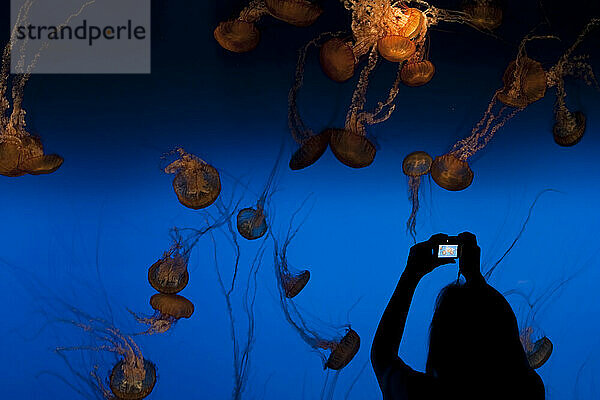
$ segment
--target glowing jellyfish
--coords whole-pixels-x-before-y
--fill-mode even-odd
[[[422,51],[419,51],[404,64],[401,70],[401,79],[404,84],[411,87],[416,87],[424,85],[431,81],[435,73],[435,67],[429,60],[425,59]]]
[[[378,40],[378,49],[382,57],[391,62],[401,62],[410,58],[416,52],[416,46],[413,41],[406,37],[398,35],[388,35]]]
[[[406,156],[403,161],[402,168],[404,173],[409,179],[409,198],[412,207],[410,215],[406,225],[408,231],[416,243],[416,218],[419,208],[419,200],[418,196],[421,180],[421,176],[428,174],[430,171],[433,160],[430,155],[423,151],[415,151]]]
[[[315,3],[307,0],[265,0],[266,7],[272,16],[289,24],[301,27],[312,25],[323,12],[322,8]]]
[[[274,179],[278,170],[284,147],[282,145],[279,154],[268,178],[264,188],[257,202],[255,207],[249,207],[241,209],[237,215],[237,229],[241,236],[249,240],[255,240],[264,236],[268,229],[267,218],[265,209],[273,192]]]
[[[503,10],[498,0],[464,0],[462,6],[463,11],[471,17],[471,23],[480,29],[492,31],[501,25],[503,17]]]
[[[90,374],[95,379],[95,383],[89,382],[90,386],[95,386],[105,399],[119,399],[140,400],[146,398],[152,392],[157,380],[155,364],[144,358],[139,347],[131,337],[124,334],[104,320],[92,317],[76,309],[71,309],[77,319],[69,322],[92,336],[94,340],[102,343],[97,346],[87,346],[57,347],[56,352],[62,355],[69,366],[69,362],[64,356],[64,352],[77,351],[106,351],[117,355],[119,359],[115,363],[108,378],[108,390],[97,373],[97,366]]]
[[[287,258],[287,249],[292,240],[297,233],[299,228],[293,228],[294,220],[299,210],[293,215],[284,241],[280,244],[273,235],[274,247],[274,265],[280,296],[280,302],[285,318],[292,328],[296,331],[303,341],[313,349],[330,353],[319,352],[323,362],[324,369],[339,370],[347,366],[357,353],[360,346],[360,337],[349,325],[337,326],[331,324],[319,323],[309,321],[296,304],[294,298],[307,285],[310,275],[309,271],[304,271],[297,273],[291,271]]]
[[[169,250],[164,253],[162,257],[151,266],[148,271],[148,280],[151,286],[159,292],[166,294],[175,294],[181,291],[187,286],[189,279],[189,275],[187,267],[188,263],[188,252],[183,248],[182,243],[178,241],[173,244]]]
[[[434,181],[441,187],[450,191],[458,191],[463,190],[470,186],[474,178],[474,174],[468,162],[469,158],[486,146],[498,130],[529,104],[539,99],[545,93],[545,74],[539,63],[533,61],[526,55],[525,44],[534,39],[552,38],[547,36],[526,36],[520,44],[517,59],[511,63],[504,75],[504,87],[495,92],[483,116],[471,131],[471,135],[455,143],[449,152],[434,159],[431,169],[431,175]],[[538,82],[540,78],[544,79],[542,83]],[[500,105],[497,102],[503,98]]]
[[[189,208],[194,209],[200,209],[210,206],[218,197],[221,190],[221,183],[219,173],[215,168],[199,158],[186,152],[181,147],[175,150],[179,154],[179,158],[168,165],[164,171],[170,174],[175,174],[173,181],[173,187],[180,203]]]
[[[556,98],[554,109],[555,124],[553,128],[553,136],[555,141],[558,145],[566,147],[575,145],[581,140],[585,132],[586,126],[586,116],[580,111],[573,112],[568,109],[566,103],[566,92],[564,78],[568,76],[582,79],[587,85],[597,84],[591,65],[585,61],[586,57],[582,56],[572,56],[573,51],[577,48],[590,31],[600,23],[600,19],[592,19],[585,27],[571,47],[564,53],[558,61],[546,74],[548,87],[555,87],[556,91]]]
[[[149,327],[144,333],[150,335],[164,333],[170,330],[176,323],[179,319],[191,317],[194,311],[194,307],[193,303],[183,296],[172,294],[157,293],[150,297],[150,305],[155,311],[154,315],[150,317],[142,317],[130,311],[138,322]]]
[[[32,135],[26,130],[26,112],[22,107],[25,86],[41,52],[48,43],[44,43],[29,65],[25,65],[25,56],[23,48],[19,59],[16,63],[16,70],[24,72],[16,76],[9,83],[11,59],[16,41],[16,26],[27,26],[28,13],[33,1],[27,0],[21,8],[9,41],[4,49],[0,74],[0,174],[9,177],[18,177],[26,174],[37,175],[54,173],[63,163],[63,158],[57,154],[45,155],[41,140],[37,137]],[[7,97],[8,86],[12,86],[12,112],[10,112],[11,102]]]

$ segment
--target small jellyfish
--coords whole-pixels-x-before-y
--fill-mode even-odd
[[[347,332],[341,340],[328,342],[321,342],[317,345],[319,348],[332,350],[323,368],[328,368],[334,370],[340,370],[349,364],[349,363],[357,353],[360,347],[360,337],[353,329],[348,328]]]
[[[546,75],[542,65],[538,62],[526,56],[518,58],[516,61],[511,62],[505,71],[503,78],[504,87],[498,94],[498,100],[506,105],[517,108],[524,108],[530,104],[544,97],[546,89]]]
[[[187,286],[189,279],[189,275],[187,267],[188,263],[188,257],[187,253],[182,247],[181,242],[175,242],[168,251],[166,251],[160,259],[150,266],[148,273],[148,280],[151,286],[160,293],[169,294],[175,294],[181,291]]]
[[[173,181],[173,187],[180,203],[189,208],[194,209],[201,209],[210,206],[219,196],[221,189],[221,183],[219,173],[215,168],[199,158],[186,152],[181,147],[175,150],[179,154],[179,158],[167,166],[164,171],[170,174],[175,174]]]
[[[351,78],[354,74],[356,66],[356,61],[351,44],[339,38],[332,38],[324,43],[321,47],[320,52],[320,64],[324,73],[332,80],[338,82],[344,82]]]
[[[374,160],[376,153],[376,148],[372,141],[364,135],[349,129],[328,129],[331,136],[330,143],[331,149],[333,153],[339,161],[348,166],[354,168],[363,168],[369,166]]]
[[[529,364],[533,369],[537,369],[544,365],[547,362],[551,355],[553,350],[553,345],[550,339],[546,336],[534,341],[532,338],[534,331],[532,327],[526,327],[520,334],[521,343],[526,352],[526,354]]]
[[[315,3],[307,0],[265,0],[265,4],[269,12],[272,16],[289,24],[300,27],[305,27],[313,24],[323,12],[323,9]]]
[[[434,181],[441,187],[450,191],[460,191],[465,189],[472,184],[474,175],[467,161],[463,161],[451,153],[449,153],[435,158],[431,166],[431,175]]]
[[[217,41],[224,49],[238,53],[247,52],[253,50],[258,44],[260,40],[260,32],[253,23],[241,20],[221,21],[214,31],[214,36]]]
[[[555,113],[555,124],[553,128],[553,134],[555,142],[560,146],[567,147],[577,144],[582,138],[585,132],[586,126],[586,115],[579,111],[573,112],[566,110],[564,111]]]
[[[214,31],[214,37],[221,47],[229,51],[239,53],[247,52],[253,50],[258,44],[260,40],[260,32],[256,26],[261,17],[268,13],[263,0],[252,0],[240,13],[236,19],[220,22]]]
[[[104,399],[118,399],[141,400],[150,395],[154,388],[157,378],[155,365],[150,361],[144,358],[139,347],[131,337],[124,334],[107,321],[99,318],[93,317],[71,306],[69,311],[74,314],[74,321],[65,321],[77,327],[92,337],[94,341],[101,342],[96,346],[84,346],[62,347],[56,348],[56,352],[61,355],[71,370],[81,379],[82,375],[74,371],[65,353],[75,351],[91,351],[98,352],[105,351],[118,355],[119,359],[113,366],[107,383],[109,389],[105,388],[101,378],[97,374],[97,365],[90,375],[96,382],[84,382],[99,392]]]
[[[148,329],[142,333],[148,335],[165,333],[171,329],[180,318],[190,318],[194,311],[194,306],[192,302],[182,296],[174,294],[169,294],[157,293],[150,297],[150,305],[155,310],[155,314],[150,317],[142,317],[130,311],[136,320],[140,323],[148,326]]]
[[[427,84],[433,77],[435,73],[435,66],[428,60],[413,60],[411,57],[403,66],[401,72],[401,79],[404,84],[411,87],[418,87]]]
[[[292,156],[289,163],[290,170],[298,170],[303,169],[315,163],[324,153],[329,145],[331,133],[328,129],[319,134],[310,136],[301,142],[301,146]]]
[[[416,45],[409,38],[399,35],[388,35],[378,40],[377,46],[378,50],[382,57],[391,62],[401,62],[410,58],[416,52]]]
[[[480,29],[490,31],[496,29],[501,25],[503,17],[503,10],[498,0],[464,0],[462,6],[463,11],[471,17],[470,22],[476,27]]]
[[[274,190],[274,182],[283,152],[284,146],[282,145],[274,165],[255,207],[249,207],[241,209],[238,213],[237,218],[237,229],[241,236],[249,240],[255,240],[264,236],[268,229],[267,219],[265,211]]]
[[[416,242],[416,217],[419,207],[419,200],[418,195],[422,176],[429,173],[432,165],[433,160],[430,155],[423,151],[415,151],[405,157],[402,164],[402,168],[405,175],[409,177],[409,199],[411,203],[411,213],[406,224],[408,231]]]
[[[305,343],[315,350],[321,350],[330,351],[330,354],[319,352],[325,369],[339,370],[345,367],[358,352],[360,345],[360,337],[349,325],[339,326],[318,321],[311,321],[308,315],[302,313],[295,303],[295,297],[308,283],[311,274],[307,271],[297,272],[291,271],[287,257],[287,249],[300,227],[293,228],[294,220],[301,208],[292,215],[285,239],[281,242],[273,236],[274,248],[274,265],[280,296],[280,303],[284,316],[289,324]]]

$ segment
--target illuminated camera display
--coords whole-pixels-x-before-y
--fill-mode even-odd
[[[443,245],[439,245],[438,252],[438,258],[458,258],[458,245],[456,244],[441,244]]]

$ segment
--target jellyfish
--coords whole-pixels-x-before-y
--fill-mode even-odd
[[[173,243],[168,251],[164,252],[163,256],[159,260],[152,264],[148,270],[148,280],[151,286],[160,293],[169,294],[175,294],[181,291],[187,286],[189,279],[189,275],[187,267],[189,258],[189,250],[185,249],[182,242],[178,240]]]
[[[232,400],[240,400],[245,389],[250,369],[250,357],[255,341],[255,328],[254,307],[257,290],[257,278],[262,262],[265,248],[266,238],[261,241],[253,257],[248,262],[248,275],[245,281],[241,281],[241,267],[246,264],[246,260],[242,255],[240,244],[238,240],[238,235],[231,220],[228,216],[232,213],[230,205],[222,205],[217,208],[217,215],[207,216],[208,219],[227,221],[221,229],[209,232],[213,247],[214,265],[220,290],[224,296],[229,323],[230,335],[233,351],[234,383],[232,394]],[[220,261],[224,256],[231,257],[228,262],[231,268],[231,282],[225,282]],[[231,248],[225,253],[220,253],[215,235],[220,232],[226,238],[225,242],[230,244]],[[240,319],[236,314],[237,310],[234,295],[241,296],[241,310],[245,315],[245,329],[240,329]]]
[[[503,10],[498,0],[464,0],[462,6],[462,10],[471,17],[471,23],[480,29],[492,31],[501,25],[503,16]]]
[[[187,207],[195,210],[205,208],[211,205],[219,196],[221,189],[221,183],[219,173],[214,167],[197,157],[186,152],[183,148],[178,148],[174,151],[179,155],[179,158],[172,162],[164,169],[165,173],[174,174],[173,185],[174,190],[180,203]]]
[[[344,82],[350,79],[354,74],[356,66],[356,61],[351,44],[351,43],[340,38],[335,37],[326,41],[320,48],[320,64],[325,75],[334,81],[339,82]]]
[[[317,4],[311,1],[305,0],[265,0],[266,7],[272,16],[289,24],[300,27],[305,27],[313,24],[323,12],[322,8]]]
[[[125,334],[105,320],[91,316],[74,308],[70,308],[75,318],[71,321],[66,321],[82,330],[91,336],[94,340],[100,343],[96,346],[85,346],[57,347],[55,352],[63,357],[68,366],[70,365],[65,353],[73,351],[81,351],[108,352],[118,356],[107,379],[107,389],[97,372],[97,365],[91,372],[96,387],[104,399],[121,399],[140,400],[146,398],[152,392],[157,380],[156,367],[151,361],[143,357],[141,350],[132,337]]]
[[[504,293],[504,296],[515,295],[519,296],[525,303],[525,313],[520,313],[521,317],[519,318],[520,338],[528,360],[531,367],[535,369],[539,368],[545,364],[549,359],[552,353],[554,347],[552,341],[543,331],[538,322],[538,314],[553,301],[565,286],[587,268],[586,264],[573,272],[565,279],[558,280],[550,285],[535,299],[533,295],[533,290],[527,294],[517,289],[513,289]]]
[[[26,110],[22,107],[24,95],[24,88],[41,53],[49,43],[44,43],[29,65],[25,65],[25,48],[20,49],[19,59],[16,63],[16,71],[24,71],[10,79],[10,73],[11,57],[15,56],[14,52],[16,43],[17,26],[27,25],[28,13],[34,1],[28,0],[21,7],[9,40],[3,51],[0,73],[0,174],[9,177],[18,177],[27,174],[34,175],[49,174],[58,170],[63,163],[63,158],[56,154],[45,154],[40,138],[28,132],[26,124]],[[11,85],[12,105],[11,111],[11,102],[7,97],[7,90]],[[68,22],[73,16],[67,18]],[[88,4],[87,2],[80,11]]]
[[[423,49],[414,54],[403,66],[401,70],[401,79],[404,84],[410,87],[416,87],[424,85],[431,81],[435,73],[435,68],[432,62],[426,59],[424,53]]]
[[[161,334],[167,332],[176,324],[179,319],[185,318],[187,319],[191,317],[194,311],[194,306],[192,302],[185,297],[175,294],[170,294],[158,293],[151,296],[150,301],[150,305],[156,311],[151,317],[144,317],[130,311],[138,323],[149,326],[143,334],[149,335],[156,334]]]
[[[407,230],[411,235],[416,244],[416,217],[419,207],[419,200],[418,196],[421,180],[421,176],[428,174],[430,171],[433,160],[430,155],[423,151],[415,151],[405,157],[402,164],[402,169],[404,173],[409,179],[409,197],[412,207],[411,213],[406,224]]]
[[[293,154],[289,163],[290,170],[298,170],[306,168],[316,162],[324,153],[329,145],[330,137],[329,132],[323,132],[319,134],[315,134],[311,129],[306,126],[299,112],[297,102],[297,97],[304,80],[304,69],[307,53],[310,48],[314,46],[318,46],[322,41],[330,37],[331,34],[325,33],[312,40],[300,49],[296,69],[294,83],[289,91],[288,100],[288,125],[293,138],[298,143],[299,147]]]
[[[310,275],[307,270],[297,274],[291,273],[287,258],[287,249],[302,224],[295,228],[293,226],[295,218],[302,207],[293,214],[287,232],[286,238],[281,242],[272,235],[274,246],[274,266],[280,296],[280,303],[284,316],[292,328],[296,331],[303,341],[313,349],[318,351],[323,363],[323,368],[339,371],[349,364],[357,353],[360,346],[360,337],[349,325],[339,326],[332,324],[327,324],[321,321],[318,323],[308,320],[295,301],[295,297],[302,291],[308,282]]]
[[[590,64],[586,62],[586,56],[572,56],[573,51],[575,50],[593,28],[600,24],[600,19],[592,19],[585,27],[571,47],[564,53],[558,61],[546,74],[548,87],[554,87],[556,91],[556,98],[554,109],[555,124],[553,128],[553,134],[554,140],[559,146],[568,147],[577,144],[582,138],[585,132],[586,126],[586,117],[584,113],[580,111],[572,111],[568,109],[566,102],[566,92],[564,78],[567,76],[583,79],[586,84],[598,86],[594,73]]]
[[[263,0],[252,0],[247,7],[242,10],[237,19],[220,22],[214,31],[214,38],[223,48],[232,52],[241,53],[253,50],[258,44],[260,40],[260,32],[255,24],[260,18],[268,13],[267,9]]]
[[[270,15],[275,18],[296,26],[305,27],[313,24],[323,11],[318,5],[310,1],[304,0],[251,0],[247,7],[244,8],[236,19],[220,22],[214,31],[214,37],[221,47],[232,52],[241,53],[250,51],[257,47],[260,40],[260,32],[255,24],[265,15]]]
[[[504,87],[497,90],[494,94],[483,116],[471,131],[471,135],[455,143],[448,153],[435,157],[431,167],[431,175],[436,184],[449,191],[462,191],[471,185],[474,175],[468,161],[473,155],[484,148],[498,131],[510,120],[531,103],[540,99],[545,92],[545,74],[539,63],[529,58],[525,51],[525,44],[531,40],[553,38],[549,36],[531,36],[527,35],[521,42],[516,60],[511,62],[504,75]]]
[[[265,209],[273,191],[273,186],[276,173],[277,173],[280,161],[283,151],[283,145],[279,152],[279,154],[268,178],[264,188],[257,202],[255,207],[247,207],[240,210],[237,215],[237,229],[241,236],[249,240],[255,240],[264,236],[268,229]]]

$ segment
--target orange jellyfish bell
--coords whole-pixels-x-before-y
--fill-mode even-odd
[[[315,163],[325,152],[330,141],[331,134],[329,130],[325,130],[319,134],[311,136],[302,143],[300,147],[292,156],[289,163],[290,170],[298,170],[303,169]]]
[[[402,167],[404,174],[410,177],[416,177],[421,176],[426,174],[430,171],[433,160],[431,156],[427,153],[423,151],[416,151],[409,154],[404,158],[403,162]]]
[[[303,289],[307,284],[310,278],[310,271],[306,270],[297,275],[287,274],[282,277],[282,284],[286,297],[291,299],[298,295]]]
[[[9,177],[18,177],[26,174],[37,175],[54,173],[63,163],[63,158],[56,154],[44,155],[43,146],[39,138],[28,136],[20,138],[12,137],[4,138],[0,143],[0,174]]]
[[[140,400],[145,398],[152,392],[156,382],[156,368],[154,364],[143,358],[143,368],[141,365],[137,368],[131,366],[124,360],[119,361],[112,369],[109,380],[109,386],[111,391],[118,399],[129,400]]]
[[[413,39],[420,35],[423,31],[427,29],[427,21],[425,15],[419,10],[415,8],[406,8],[403,13],[407,18],[406,22],[395,34],[405,37],[409,39]]]
[[[330,145],[332,151],[338,160],[349,167],[356,168],[363,168],[369,166],[374,160],[376,153],[375,145],[365,136],[357,134],[347,129],[330,129],[331,135]]]
[[[320,51],[320,64],[325,74],[331,79],[337,82],[344,82],[351,78],[354,74],[356,63],[355,57],[351,46],[340,38],[333,38],[322,44]]]
[[[524,56],[519,62],[518,67],[516,61],[512,61],[507,68],[503,76],[504,87],[498,94],[498,100],[509,106],[517,108],[524,108],[528,105],[544,97],[546,89],[546,75],[541,64],[534,60]]]
[[[572,146],[578,143],[582,138],[585,132],[586,126],[586,115],[579,111],[573,112],[565,111],[556,114],[556,121],[553,130],[554,139],[557,144],[564,147]]]
[[[321,7],[307,0],[265,0],[265,4],[270,14],[274,17],[292,25],[300,27],[305,27],[313,24],[323,11]]]
[[[349,329],[345,336],[340,341],[330,354],[324,368],[329,368],[333,370],[340,370],[350,363],[350,362],[357,353],[360,347],[360,337],[353,329]]]
[[[393,62],[401,62],[406,60],[414,54],[416,50],[415,44],[409,38],[399,35],[388,35],[378,40],[377,45],[380,54],[387,60]]]
[[[218,171],[212,166],[195,156],[187,153],[181,148],[177,150],[180,157],[165,168],[165,173],[176,173],[172,185],[180,203],[189,208],[194,209],[201,209],[210,206],[219,196],[221,189],[220,177]]]
[[[435,67],[430,61],[426,60],[419,61],[413,62],[408,62],[403,65],[401,72],[401,78],[403,83],[408,86],[413,87],[421,86],[429,82],[433,77],[435,73]]]
[[[174,294],[179,292],[187,286],[189,279],[189,274],[187,268],[187,259],[177,254],[173,256],[167,255],[156,262],[148,269],[148,280],[151,286],[156,290],[162,293],[169,294]]]
[[[150,303],[151,307],[166,316],[170,316],[176,319],[185,318],[190,318],[194,311],[194,306],[192,302],[182,296],[174,294],[168,294],[158,293],[151,296]]]
[[[214,37],[219,44],[225,49],[237,53],[247,52],[253,50],[258,44],[260,40],[260,32],[253,23],[239,20],[220,22],[214,31]]]
[[[451,153],[436,157],[431,166],[431,175],[434,181],[441,187],[450,191],[460,191],[465,189],[471,185],[474,176],[473,172],[466,161],[463,161],[457,158]]]
[[[471,17],[470,22],[478,28],[485,30],[493,30],[499,27],[502,23],[503,13],[502,7],[494,0],[467,0],[463,2],[463,11]]]
[[[535,369],[539,368],[547,362],[551,355],[553,350],[553,345],[549,338],[545,336],[537,341],[533,344],[533,350],[527,353],[527,358],[531,368]]]

